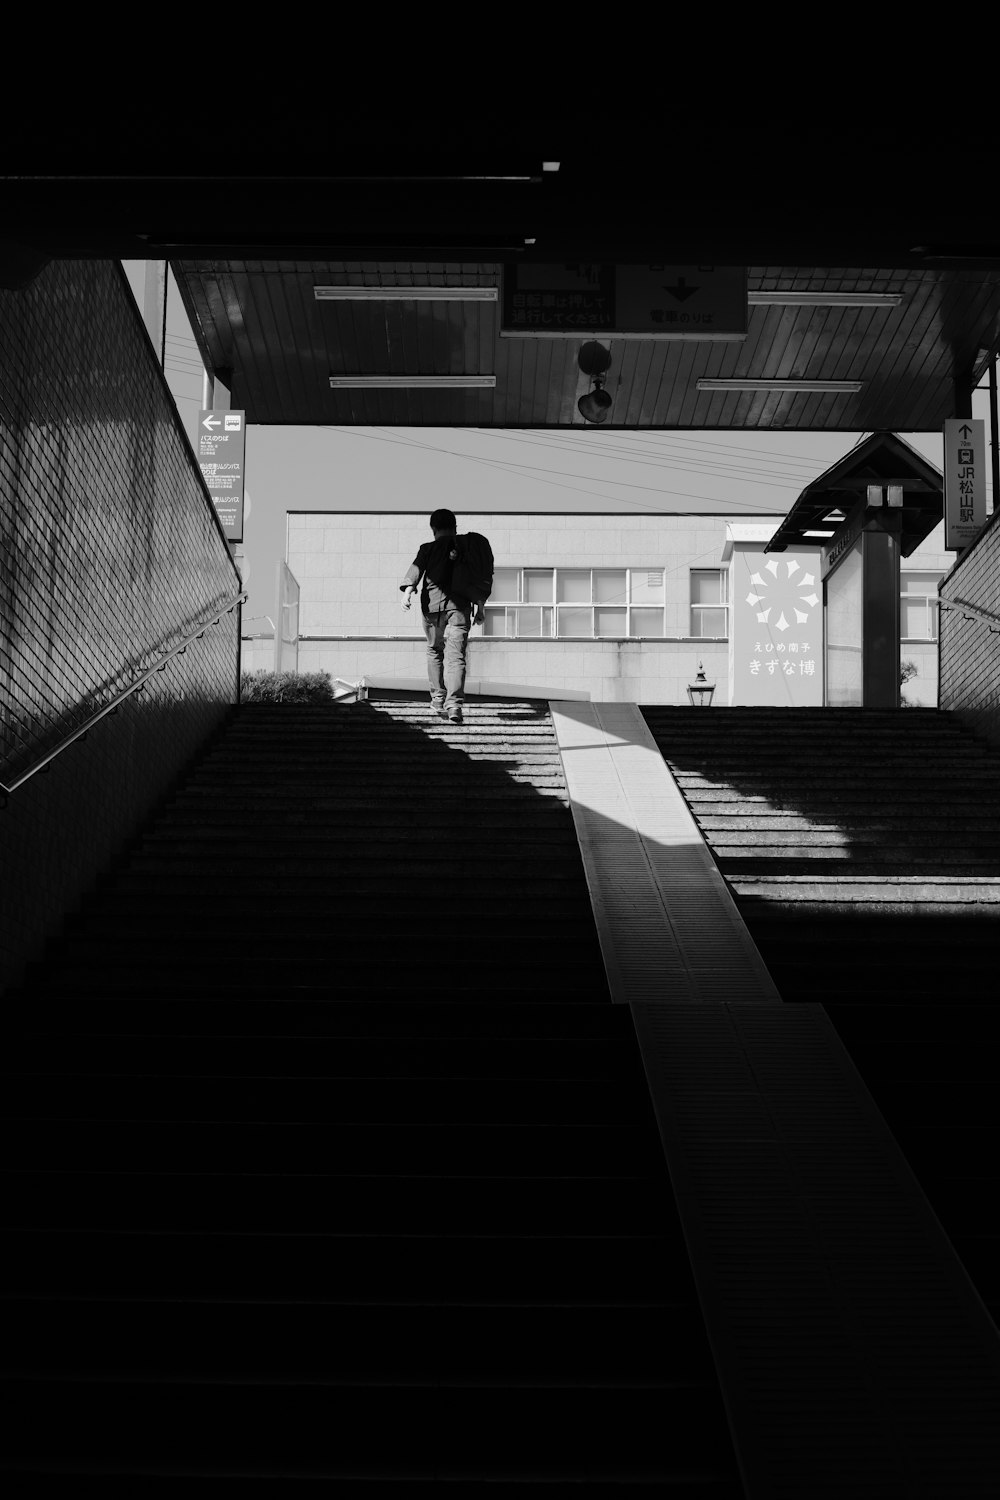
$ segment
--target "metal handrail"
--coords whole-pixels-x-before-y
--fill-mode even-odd
[[[117,711],[123,702],[134,693],[141,691],[148,679],[155,674],[164,670],[173,657],[184,653],[189,645],[202,638],[206,630],[248,598],[248,591],[244,590],[215,613],[209,616],[190,636],[166,653],[157,664],[147,670],[133,683],[119,694],[109,703],[89,717],[82,726],[66,737],[49,753],[10,784],[0,782],[0,794],[9,795],[39,772],[45,770],[56,757],[77,740],[84,738],[93,726],[104,717]]]
[[[940,596],[938,602],[940,608],[960,611],[986,622],[992,628],[1000,626],[1000,616],[976,606],[957,596],[949,599]]]

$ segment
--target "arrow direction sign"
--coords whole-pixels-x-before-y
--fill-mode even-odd
[[[699,291],[701,287],[689,287],[686,282],[684,276],[679,276],[678,281],[676,285],[663,285],[662,290],[667,292],[681,302],[685,301]]]
[[[944,422],[945,549],[961,551],[971,545],[986,521],[986,460],[985,422],[981,419],[951,418]]]
[[[245,483],[245,411],[229,411],[218,414],[203,408],[199,413],[198,429],[199,447],[198,458],[202,474],[228,541],[243,542]]]
[[[639,339],[740,340],[747,336],[747,279],[744,267],[624,263],[556,263],[516,262],[504,266],[500,332],[502,336],[585,339],[613,335]]]

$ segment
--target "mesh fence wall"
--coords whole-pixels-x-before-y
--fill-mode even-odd
[[[956,712],[974,730],[984,736],[994,748],[1000,747],[1000,512],[996,512],[967,553],[958,561],[940,585],[939,707]]]
[[[239,578],[123,271],[116,261],[51,262],[23,291],[0,291],[0,781],[9,783],[239,592]],[[51,768],[12,793],[0,814],[0,843],[8,889],[0,951],[0,982],[9,981],[114,855],[227,712],[237,695],[239,628],[235,612],[153,679],[149,687],[60,756]]]

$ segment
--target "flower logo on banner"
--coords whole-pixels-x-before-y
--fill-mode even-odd
[[[759,592],[749,592],[745,602],[755,609],[757,622],[764,624],[773,624],[773,628],[782,632],[792,627],[793,621],[787,617],[786,610],[790,610],[794,617],[794,623],[802,625],[808,622],[810,610],[819,603],[819,597],[815,591],[815,575],[807,572],[796,578],[801,564],[796,560],[770,558],[763,567],[772,576],[768,579],[759,572],[752,573],[750,581]],[[780,567],[783,561],[786,569],[785,578],[781,578]],[[771,617],[776,610],[780,612],[772,622]]]

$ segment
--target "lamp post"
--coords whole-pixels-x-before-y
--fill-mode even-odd
[[[703,668],[703,663],[699,660],[698,669],[695,681],[687,686],[689,701],[692,706],[700,706],[707,707],[711,705],[715,689],[715,682],[709,683],[706,679]]]

